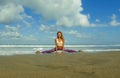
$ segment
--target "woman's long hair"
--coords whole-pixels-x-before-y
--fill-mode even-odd
[[[61,31],[58,31],[57,33],[57,37],[58,39],[58,34],[61,33],[61,38],[64,42],[64,37]]]

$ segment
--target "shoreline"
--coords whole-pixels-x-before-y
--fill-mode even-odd
[[[86,51],[80,50],[76,53],[67,53],[66,51],[65,55],[68,54],[77,54],[82,53],[91,54],[95,54],[106,53],[119,52],[120,52],[120,51]],[[35,53],[27,53],[23,54],[25,53],[15,54],[8,54],[0,55],[0,57],[3,56],[15,56],[18,55],[16,56],[21,55],[19,56],[24,55],[51,55],[52,54],[54,55],[54,53],[52,53],[48,54],[50,53],[43,54],[38,51],[33,52]],[[38,52],[40,53],[37,53]]]

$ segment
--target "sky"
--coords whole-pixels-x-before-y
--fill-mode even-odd
[[[63,33],[65,40],[65,44],[80,44],[78,45],[87,44],[92,44],[90,45],[97,44],[120,44],[120,0],[0,0],[0,44],[54,44],[54,39],[56,38],[56,34],[59,30]]]

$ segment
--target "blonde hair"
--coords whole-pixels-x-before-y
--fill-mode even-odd
[[[64,37],[61,31],[58,31],[57,33],[57,37],[58,39],[58,34],[61,33],[61,38],[64,42]]]

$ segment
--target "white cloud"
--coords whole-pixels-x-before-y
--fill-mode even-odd
[[[16,26],[12,26],[6,25],[5,27],[5,31],[0,32],[0,40],[10,40],[15,41],[13,40],[26,41],[37,41],[37,40],[33,35],[29,35],[25,36],[20,33],[20,26],[19,25],[15,27]]]
[[[120,22],[118,22],[116,18],[118,17],[114,14],[111,16],[112,22],[111,20],[110,25],[115,26],[120,26]]]
[[[90,24],[88,18],[89,18],[88,15],[85,15],[81,13],[83,11],[82,4],[81,0],[68,0],[70,1],[64,0],[32,0],[26,1],[28,0],[23,0],[24,5],[31,8],[37,12],[38,13],[43,15],[45,17],[43,18],[49,19],[53,19],[57,20],[57,25],[72,26],[77,26],[75,25],[80,26],[90,26]]]
[[[47,38],[51,39],[55,39],[57,37],[53,36],[50,36]]]
[[[120,8],[118,10],[120,13]]]
[[[21,14],[24,13],[24,8],[20,5],[18,5],[11,3],[8,4],[0,7],[0,23],[10,23],[17,20],[21,20],[23,18]]]
[[[78,12],[83,10],[83,8],[79,6],[83,5],[81,4],[81,0],[68,0],[70,1],[62,0],[31,0],[27,1],[25,0],[23,1],[24,5],[25,5],[29,7],[30,7],[35,10],[39,13],[42,13],[45,18],[51,18],[56,19],[61,17],[62,16],[76,14],[76,10]]]
[[[72,35],[78,38],[89,38],[90,36],[77,32],[79,31],[73,30],[68,31],[70,32],[66,32],[67,34]]]
[[[47,31],[51,33],[52,33],[56,31],[57,31],[57,27],[55,25],[47,26],[43,24],[40,26],[40,30],[43,31],[47,32],[45,31]]]
[[[100,22],[100,20],[98,19],[94,20],[97,22]]]
[[[72,30],[68,32],[68,34],[73,35],[77,34],[77,31],[76,30]]]
[[[37,39],[32,35],[28,35],[30,36],[25,36],[23,37],[23,41],[37,41]]]
[[[90,17],[90,14],[87,14],[87,18],[90,19],[91,15]]]
[[[7,5],[5,4],[12,3],[17,3],[21,1],[19,0],[0,0],[0,6]]]
[[[86,15],[80,14],[79,13],[74,16],[69,17],[65,16],[60,18],[59,20],[58,18],[57,25],[60,26],[58,25],[65,26],[69,26],[67,27],[76,26],[90,26],[88,19],[88,17]]]
[[[15,27],[12,27],[7,25],[6,28],[5,26],[6,31],[0,33],[0,36],[4,38],[20,38],[22,36],[19,32],[18,29],[19,31],[19,26]]]
[[[7,31],[17,32],[20,28],[19,24],[17,27],[13,27],[8,25],[5,26],[7,27],[5,27]]]
[[[0,23],[3,24],[7,24],[7,25],[11,23],[13,23],[19,21],[23,21],[27,19],[32,19],[32,17],[27,15],[28,14],[25,14],[23,5],[20,3],[20,0],[3,0],[5,1],[0,1],[1,2],[0,5]]]
[[[68,0],[70,1],[64,0],[28,0],[30,1],[24,0],[3,0],[5,1],[0,1],[1,2],[0,5],[1,5],[0,12],[0,23],[4,23],[4,24],[13,22],[17,20],[28,18],[29,18],[24,12],[24,8],[23,6],[29,7],[29,8],[33,9],[36,13],[41,14],[42,14],[45,19],[51,19],[49,20],[53,19],[57,21],[56,24],[56,25],[61,26],[69,26],[67,27],[74,26],[91,26],[88,19],[90,18],[90,15],[89,14],[87,15],[81,13],[83,10],[82,3],[81,1],[83,0]],[[28,25],[28,23],[24,22],[24,23]]]
[[[23,20],[23,23],[28,27],[32,26],[31,25],[31,23],[26,21],[27,20]]]

